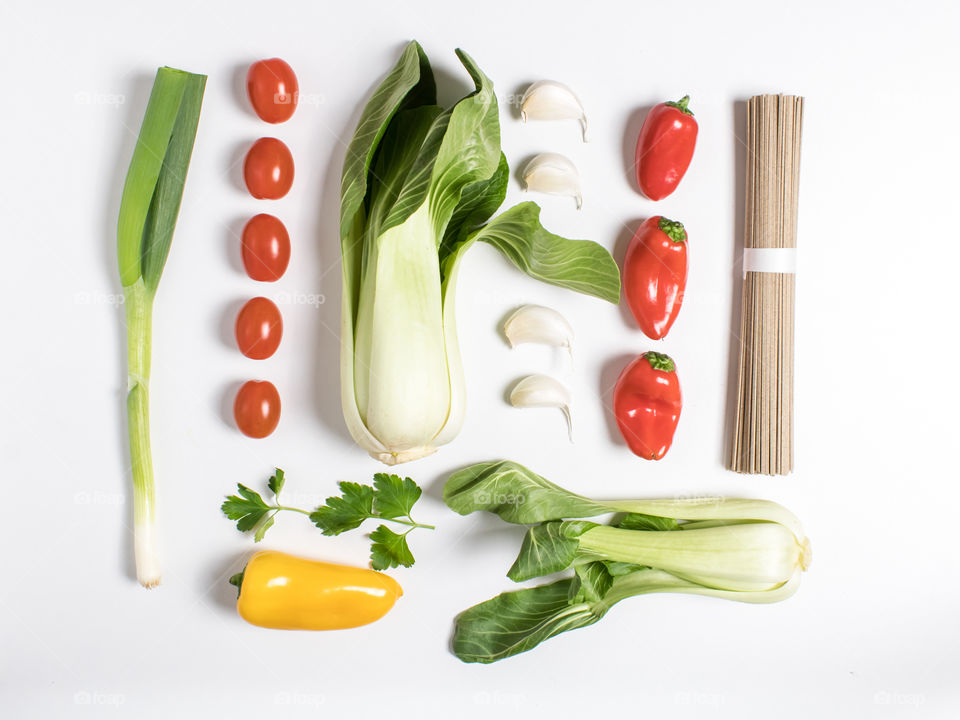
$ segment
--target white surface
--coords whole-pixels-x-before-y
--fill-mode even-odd
[[[623,3],[385,4],[166,2],[146,11],[130,2],[41,3],[4,1],[0,14],[0,45],[5,72],[0,187],[4,233],[3,467],[6,512],[0,531],[0,712],[5,717],[316,717],[392,710],[395,717],[544,717],[550,709],[585,717],[613,711],[646,717],[956,717],[960,703],[960,566],[952,510],[958,503],[956,326],[957,12],[951,2],[903,3]],[[288,501],[310,504],[332,492],[338,479],[365,481],[379,467],[348,440],[338,409],[338,183],[343,150],[364,101],[410,36],[420,39],[440,75],[441,98],[451,102],[467,85],[452,50],[465,47],[496,82],[503,108],[503,146],[514,170],[536,151],[562,151],[579,166],[586,191],[581,213],[569,199],[540,197],[546,226],[569,236],[593,238],[621,254],[634,221],[658,212],[682,220],[689,230],[692,264],[685,307],[662,349],[676,358],[686,399],[674,449],[657,465],[636,460],[617,439],[602,401],[626,357],[653,346],[613,307],[532,282],[485,246],[475,249],[464,266],[458,304],[471,410],[457,442],[404,469],[428,490],[418,515],[439,528],[412,538],[418,565],[395,573],[406,593],[388,618],[364,629],[328,634],[270,632],[247,626],[235,613],[227,578],[254,545],[219,514],[219,501],[238,481],[262,488],[274,464],[288,471]],[[776,498],[802,517],[816,556],[797,597],[760,608],[701,597],[655,596],[625,601],[596,626],[555,638],[531,653],[488,667],[461,664],[446,649],[455,613],[502,590],[521,534],[493,517],[455,517],[438,500],[444,478],[458,466],[499,457],[514,458],[567,487],[596,496],[740,494]],[[742,208],[738,206],[736,101],[769,90],[808,96],[803,150],[797,321],[797,472],[787,479],[737,476],[723,469],[733,295]],[[210,78],[184,205],[156,308],[152,422],[163,536],[164,583],[149,593],[132,580],[127,455],[121,412],[125,376],[114,240],[119,193],[156,65],[207,72]],[[573,446],[568,445],[559,412],[508,408],[502,397],[511,381],[533,371],[565,373],[564,354],[530,346],[510,351],[495,329],[509,310],[526,301],[561,308],[577,330]],[[638,196],[625,173],[644,106],[690,93],[701,130],[696,157],[679,191],[657,205]],[[268,127],[251,114],[242,93],[242,74],[251,60],[278,55],[293,64],[306,101],[287,125]],[[292,233],[291,269],[276,286],[257,285],[241,272],[237,235],[245,219],[260,210],[278,213]],[[250,142],[264,133],[281,137],[292,148],[299,172],[290,196],[276,203],[252,200],[241,188],[238,163]],[[529,81],[558,78],[576,89],[590,117],[592,143],[583,146],[576,122],[521,126],[508,108]],[[258,292],[281,300],[287,330],[279,353],[265,362],[245,360],[232,345],[231,324],[240,302]],[[275,381],[285,402],[281,426],[267,441],[246,440],[228,422],[237,383],[258,375]],[[363,563],[367,542],[357,534],[330,540],[297,516],[280,518],[263,545],[345,562]],[[522,197],[514,181],[507,203]]]

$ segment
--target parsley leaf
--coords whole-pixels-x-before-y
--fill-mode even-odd
[[[340,497],[334,496],[327,498],[324,505],[317,507],[310,515],[311,521],[322,530],[324,535],[333,536],[358,527],[365,520],[374,516],[373,509],[374,490],[370,486],[349,482],[340,482],[339,487],[342,493]]]
[[[274,524],[274,516],[277,511],[272,514],[267,516],[257,527],[254,537],[254,541],[258,543],[262,541],[266,533]]]
[[[276,468],[275,473],[268,481],[268,487],[277,499],[285,483],[284,471],[279,468]]]
[[[402,479],[395,474],[377,473],[374,477],[374,487],[375,491],[374,504],[375,511],[377,516],[384,519],[392,519],[400,517],[409,517],[413,507],[422,494],[421,488],[410,478]]]
[[[384,570],[388,568],[401,566],[408,567],[414,564],[415,560],[409,548],[406,538],[406,534],[397,534],[384,525],[381,525],[369,535],[373,543],[371,550],[371,567],[375,570]]]
[[[228,496],[221,506],[222,512],[230,519],[236,521],[238,530],[245,533],[258,525],[263,518],[271,509],[263,500],[259,494],[243,485],[238,483],[238,495]]]
[[[351,482],[338,483],[341,495],[328,497],[323,504],[312,511],[280,504],[279,495],[285,484],[285,474],[279,467],[266,483],[275,498],[270,505],[256,492],[241,483],[237,485],[237,495],[227,496],[221,507],[222,512],[235,523],[240,532],[254,531],[254,542],[261,542],[267,532],[274,524],[276,514],[281,511],[290,511],[308,515],[310,519],[325,535],[334,536],[359,527],[367,519],[378,519],[405,526],[407,531],[399,535],[386,525],[380,525],[371,534],[371,566],[378,570],[399,566],[408,567],[415,563],[405,536],[415,528],[434,529],[432,525],[417,523],[411,516],[412,509],[423,493],[412,479],[385,473],[376,473],[372,486]]]

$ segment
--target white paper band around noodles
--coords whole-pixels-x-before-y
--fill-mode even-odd
[[[743,261],[743,277],[746,278],[747,272],[762,272],[792,274],[796,274],[796,248],[744,248]]]

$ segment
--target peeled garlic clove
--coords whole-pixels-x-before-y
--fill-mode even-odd
[[[524,93],[521,100],[521,120],[554,120],[575,119],[581,121],[583,142],[587,142],[587,119],[583,108],[579,100],[570,88],[559,82],[544,80],[532,84]]]
[[[571,397],[566,387],[552,377],[540,374],[534,374],[526,377],[519,381],[510,393],[510,401],[512,406],[518,408],[541,408],[548,407],[561,409],[566,420],[569,438],[572,443],[572,423],[570,411]]]
[[[579,210],[582,206],[582,199],[580,178],[578,170],[570,160],[564,156],[556,153],[542,153],[531,159],[522,172],[522,179],[527,190],[537,192],[556,195],[571,196],[575,198]]]
[[[554,347],[565,347],[572,358],[573,329],[569,323],[559,312],[544,306],[532,304],[521,306],[505,321],[503,330],[511,347],[526,343],[539,343]]]

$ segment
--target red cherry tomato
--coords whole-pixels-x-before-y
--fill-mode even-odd
[[[652,200],[657,201],[671,194],[682,179],[693,157],[698,131],[698,124],[688,107],[689,95],[676,102],[660,103],[652,108],[645,119],[638,138],[635,157],[637,182],[644,195]]]
[[[290,119],[296,108],[299,93],[296,75],[290,65],[278,57],[252,63],[247,74],[247,93],[254,110],[263,121],[270,123],[281,123]]]
[[[236,340],[240,351],[247,357],[254,359],[265,359],[274,354],[281,341],[283,325],[280,311],[272,301],[263,297],[257,297],[250,300],[243,306],[238,314],[235,327]]]
[[[682,397],[674,362],[667,355],[648,351],[636,359],[623,370],[614,388],[614,414],[621,433],[633,453],[648,460],[659,460],[665,455],[671,446],[682,408]]]
[[[281,406],[279,393],[273,384],[267,381],[247,381],[238,391],[234,405],[234,416],[237,426],[243,434],[253,438],[263,438],[269,435],[276,429],[280,416]]]
[[[287,268],[290,256],[290,242],[288,233],[282,222],[274,216],[262,213],[250,219],[245,226],[242,233],[242,257],[244,266],[249,277],[255,280],[267,282],[274,282],[282,276]]]
[[[247,153],[244,163],[243,172],[246,185],[252,196],[259,199],[279,199],[285,196],[292,186],[294,175],[294,165],[291,152],[282,141],[271,137],[264,137],[256,141]]]
[[[661,339],[668,333],[680,310],[686,286],[688,257],[687,250],[687,234],[682,224],[659,216],[655,216],[645,221],[638,229],[626,251],[623,270],[623,284],[628,305],[641,330],[651,339]]]

